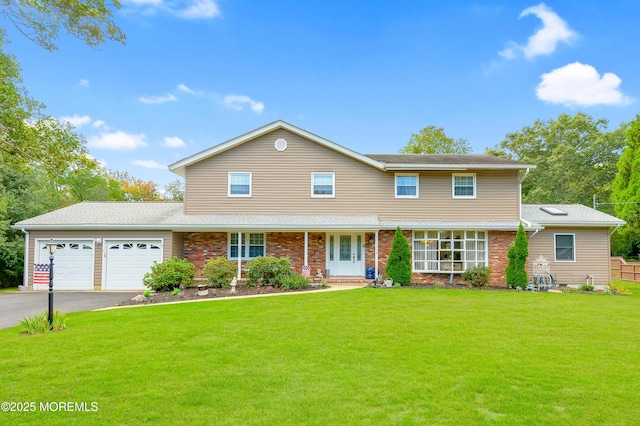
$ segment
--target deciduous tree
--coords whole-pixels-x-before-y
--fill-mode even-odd
[[[58,38],[60,30],[64,29],[66,33],[81,40],[90,46],[96,46],[103,43],[107,39],[125,44],[126,36],[113,20],[113,9],[120,9],[122,4],[117,0],[113,0],[109,3],[103,0],[1,0],[0,5],[0,13],[4,16],[5,20],[10,22],[26,37],[50,52],[57,49],[55,42]]]
[[[608,122],[605,118],[596,120],[582,112],[573,116],[562,113],[556,120],[536,120],[532,126],[525,126],[519,131],[507,134],[505,139],[497,146],[486,151],[490,154],[503,156],[538,166],[522,182],[523,203],[578,203],[590,205],[594,194],[603,202],[610,200],[612,182],[616,174],[616,164],[624,146],[624,124],[612,131],[608,131]]]
[[[431,125],[424,128],[417,133],[412,134],[407,144],[403,149],[399,151],[402,154],[468,154],[472,152],[471,147],[466,139],[462,138],[456,140],[446,135],[443,128]]]

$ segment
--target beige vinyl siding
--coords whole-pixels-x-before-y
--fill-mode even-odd
[[[35,259],[35,241],[42,239],[86,239],[95,240],[96,238],[105,239],[130,239],[134,240],[155,239],[163,239],[163,260],[172,256],[172,233],[169,231],[30,231],[29,249],[29,263],[27,266],[28,282],[32,284],[33,272],[33,266]],[[99,244],[94,242],[94,290],[101,290],[102,286],[103,246],[103,242]]]
[[[186,168],[185,214],[317,214],[346,215],[377,214],[380,220],[414,220],[493,221],[519,221],[518,194],[518,174],[516,170],[496,171],[468,171],[476,174],[477,199],[452,199],[452,172],[420,172],[419,198],[405,199],[395,197],[395,172],[382,171],[282,129],[265,135],[192,165]],[[228,173],[230,172],[252,172],[252,196],[245,198],[227,198]],[[335,198],[311,198],[311,172],[335,172]],[[287,140],[288,148],[280,153],[273,144],[279,137]]]
[[[176,256],[181,259],[185,258],[184,257],[184,243],[185,233],[177,233],[175,232],[171,235],[173,236],[172,241],[172,246],[173,244],[171,256]]]
[[[551,272],[555,275],[559,284],[585,284],[587,274],[595,277],[595,283],[599,285],[610,283],[610,269],[609,265],[610,251],[609,228],[545,227],[547,228],[529,238],[529,267],[541,255],[549,261]],[[555,234],[575,234],[575,262],[555,262],[555,238]]]

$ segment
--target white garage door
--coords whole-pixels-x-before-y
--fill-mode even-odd
[[[159,263],[162,262],[162,242],[159,240],[107,240],[105,243],[105,290],[143,290],[147,288],[143,285],[143,278],[146,273],[150,271],[154,261]]]
[[[54,240],[57,246],[54,256],[54,290],[93,290],[94,250],[94,245],[93,240]],[[38,263],[49,265],[49,252],[47,246],[48,240],[38,240]],[[48,289],[48,279],[39,282],[47,281],[47,285],[38,285],[34,274],[34,290],[43,289]]]

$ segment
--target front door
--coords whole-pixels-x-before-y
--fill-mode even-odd
[[[363,238],[362,234],[332,234],[329,238],[330,242],[329,251],[329,267],[332,276],[360,276],[364,274],[363,260],[364,256],[363,249]]]

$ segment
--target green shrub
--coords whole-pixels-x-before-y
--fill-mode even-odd
[[[193,284],[195,279],[195,266],[191,263],[184,259],[180,259],[175,256],[160,263],[154,262],[150,272],[146,273],[143,279],[144,285],[155,291],[171,291],[176,288],[186,287]]]
[[[593,291],[594,289],[594,285],[584,284],[579,287],[580,292],[581,291]]]
[[[237,263],[222,256],[217,256],[219,257],[209,259],[205,264],[202,271],[202,275],[208,280],[210,287],[215,288],[229,288],[231,281],[237,274]]]
[[[247,271],[246,276],[248,286],[254,286],[259,285],[266,286],[281,287],[283,282],[292,274],[289,258],[263,257],[262,256],[249,260],[246,264]]]
[[[486,266],[481,265],[477,265],[466,270],[461,275],[462,279],[468,282],[475,287],[481,287],[485,286],[489,284],[490,276],[490,269]]]
[[[308,288],[309,284],[308,277],[304,277],[303,275],[293,272],[287,277],[283,280],[282,284],[282,288],[293,290],[296,289],[301,289]]]
[[[611,282],[609,285],[609,290],[615,294],[624,294],[626,295],[631,294],[631,291],[627,288],[619,283]]]
[[[30,317],[26,317],[19,322],[23,327],[20,333],[27,334],[34,334],[45,333],[49,331],[54,331],[66,329],[66,322],[67,318],[65,314],[60,313],[60,311],[55,311],[53,315],[53,324],[51,330],[49,327],[48,316],[47,312],[38,313]]]
[[[526,270],[526,262],[529,254],[528,251],[528,241],[522,223],[521,223],[517,232],[514,244],[508,251],[508,265],[506,269],[506,275],[507,285],[512,288],[517,288],[526,289],[528,281]]]
[[[398,284],[402,286],[406,286],[411,284],[412,273],[411,258],[411,249],[407,240],[403,235],[400,227],[397,227],[392,243],[392,246],[385,272],[386,272],[387,278],[392,279],[394,284]]]

